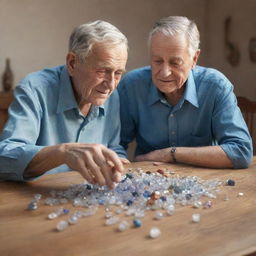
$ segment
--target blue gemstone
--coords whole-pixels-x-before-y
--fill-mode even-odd
[[[127,173],[126,176],[127,178],[132,179],[133,177],[133,175],[129,173]]]
[[[139,194],[136,190],[135,192],[132,192],[132,195],[135,197],[139,196]]]
[[[227,183],[225,183],[229,186],[235,186],[235,181],[231,179],[227,180]]]
[[[70,213],[69,212],[69,210],[67,209],[63,209],[63,213],[66,214]]]
[[[103,199],[99,199],[98,202],[100,205],[104,205],[105,204],[105,200]]]
[[[162,196],[159,198],[163,201],[166,201],[168,199],[164,196]]]
[[[143,194],[144,197],[147,198],[151,196],[151,193],[149,191],[145,190]]]
[[[135,219],[133,222],[133,223],[136,228],[141,227],[141,220],[139,219]]]
[[[133,204],[133,201],[132,200],[128,200],[127,202],[127,206],[129,206]]]
[[[86,184],[86,189],[88,190],[90,190],[94,187],[90,184]]]

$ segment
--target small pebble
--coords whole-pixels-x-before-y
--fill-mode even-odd
[[[37,203],[33,201],[31,202],[30,202],[27,208],[27,210],[36,210],[38,207]]]
[[[157,211],[155,214],[155,217],[153,217],[157,220],[159,220],[163,218],[164,216],[165,215],[161,212]]]
[[[161,232],[159,228],[155,227],[154,227],[150,229],[149,236],[154,239],[155,238],[159,237],[161,234]]]
[[[124,231],[128,229],[129,227],[129,223],[127,221],[123,221],[119,223],[118,228],[119,231]]]
[[[198,214],[194,213],[193,215],[192,213],[192,220],[195,224],[196,223],[200,222],[200,216],[201,218],[200,214]]]
[[[240,192],[238,193],[238,197],[240,197],[244,196],[244,193]]]
[[[68,219],[68,223],[71,224],[76,224],[78,222],[78,218],[74,215],[73,215]]]
[[[171,204],[172,205],[168,205],[167,210],[166,208],[167,211],[168,216],[169,215],[173,215],[174,214],[175,206]]]
[[[196,201],[195,203],[194,201],[193,207],[196,208],[200,208],[202,206],[202,202],[200,201]]]
[[[48,219],[52,220],[58,217],[58,216],[56,212],[53,212],[48,215]]]
[[[229,179],[228,181],[227,179],[226,185],[231,186],[235,186],[235,181],[231,179]]]
[[[142,224],[140,219],[134,219],[133,224],[135,225],[133,226],[137,228],[142,226],[140,225]]]
[[[56,228],[58,231],[62,231],[67,228],[69,224],[67,223],[69,222],[65,221],[62,220],[58,222]]]

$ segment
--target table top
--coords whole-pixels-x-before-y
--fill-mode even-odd
[[[70,172],[43,176],[36,181],[24,183],[12,182],[0,182],[0,255],[34,255],[60,255],[64,256],[97,255],[176,255],[180,256],[185,255],[209,256],[214,255],[247,255],[256,251],[256,156],[254,161],[249,169],[237,170],[200,168],[177,164],[164,164],[156,167],[152,162],[140,162],[129,164],[126,168],[141,168],[146,171],[153,171],[167,168],[174,171],[174,175],[187,176],[197,176],[205,180],[210,179],[218,179],[222,181],[233,179],[236,183],[235,187],[222,185],[216,199],[211,199],[213,203],[212,207],[208,209],[196,209],[191,206],[176,206],[174,215],[165,217],[160,220],[154,220],[154,211],[147,211],[140,228],[130,228],[123,232],[117,232],[117,225],[105,226],[105,206],[100,206],[98,211],[95,215],[80,219],[77,224],[72,225],[62,232],[56,231],[56,224],[62,219],[67,220],[67,216],[51,220],[47,219],[47,215],[59,207],[44,204],[44,199],[48,197],[51,190],[67,189],[71,184],[79,184],[84,181],[77,172]],[[26,210],[28,204],[36,193],[42,194],[38,209],[33,211]],[[161,236],[152,240],[148,235],[150,228],[156,226],[161,230]],[[192,223],[191,218],[193,213],[201,213],[201,219],[200,223]],[[69,203],[64,206],[74,212],[76,208]],[[123,214],[123,218],[132,222],[132,217]],[[242,196],[238,196],[239,191],[245,194]],[[224,200],[228,196],[229,200]]]

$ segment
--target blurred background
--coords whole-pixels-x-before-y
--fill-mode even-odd
[[[249,45],[251,39],[256,37],[256,0],[134,0],[4,0],[0,0],[0,74],[4,72],[6,58],[10,58],[12,70],[14,74],[14,86],[28,73],[47,67],[64,64],[67,51],[68,38],[73,28],[78,25],[90,21],[101,19],[111,22],[121,30],[128,37],[130,49],[127,70],[148,64],[148,59],[146,43],[148,33],[154,22],[162,17],[172,15],[182,15],[194,20],[198,25],[201,35],[201,54],[199,64],[219,69],[231,80],[235,87],[236,94],[247,97],[252,100],[256,100],[256,62],[250,59]],[[239,58],[232,64],[227,57],[232,49],[239,53]],[[229,25],[225,20],[230,16]],[[254,55],[256,46],[254,45]]]

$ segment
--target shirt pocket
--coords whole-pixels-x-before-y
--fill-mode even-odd
[[[213,144],[212,137],[209,135],[201,136],[197,136],[190,134],[189,138],[188,136],[188,142],[189,140],[188,146],[196,147],[197,146],[208,146]]]

